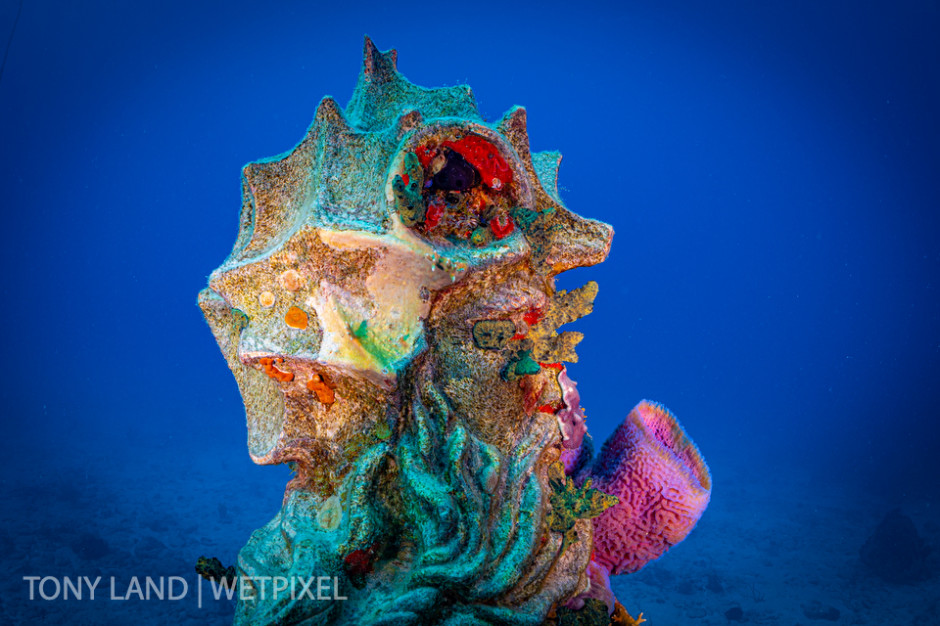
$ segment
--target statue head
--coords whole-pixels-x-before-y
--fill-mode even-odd
[[[411,84],[397,72],[395,51],[380,53],[367,38],[360,80],[346,109],[324,97],[304,139],[287,154],[245,165],[239,234],[232,253],[210,277],[198,300],[240,387],[246,407],[249,455],[259,464],[289,463],[295,472],[278,516],[253,536],[238,557],[242,576],[338,576],[352,598],[341,606],[284,598],[241,601],[236,619],[248,623],[461,623],[542,623],[552,607],[587,590],[591,580],[606,580],[600,566],[590,567],[594,518],[617,500],[572,480],[592,456],[579,396],[564,363],[575,362],[580,333],[559,329],[591,311],[598,286],[594,282],[569,292],[555,290],[554,276],[568,269],[602,262],[610,248],[612,228],[569,211],[560,199],[556,183],[560,154],[530,151],[524,108],[514,107],[494,124],[482,120],[469,87],[426,89]]]
[[[239,384],[247,412],[249,452],[258,464],[294,462],[311,478],[309,463],[337,465],[345,445],[363,432],[398,428],[401,386],[420,354],[434,360],[435,378],[451,388],[482,434],[494,441],[503,440],[516,412],[561,406],[560,363],[576,359],[573,348],[580,334],[555,332],[555,327],[589,311],[595,289],[592,285],[572,298],[554,293],[553,275],[571,267],[596,263],[606,257],[612,232],[608,226],[570,213],[559,199],[555,181],[560,154],[529,152],[525,109],[515,107],[494,125],[483,122],[468,87],[425,89],[412,85],[396,71],[396,52],[381,53],[367,40],[362,73],[351,103],[342,111],[331,97],[324,98],[304,139],[289,153],[245,165],[239,234],[231,255],[211,276],[199,302]]]

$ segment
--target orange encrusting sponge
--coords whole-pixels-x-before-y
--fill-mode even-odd
[[[306,313],[296,306],[292,306],[286,313],[284,318],[285,322],[289,327],[302,330],[307,328],[308,322],[308,317]]]
[[[265,357],[259,359],[259,363],[263,366],[265,374],[272,378],[281,382],[291,382],[294,378],[294,374],[291,372],[286,372],[279,369],[275,366],[275,363],[282,363],[284,358],[275,358]]]

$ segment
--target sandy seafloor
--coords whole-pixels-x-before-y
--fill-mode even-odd
[[[4,575],[0,598],[0,624],[228,624],[235,610],[228,600],[214,601],[205,586],[202,609],[197,606],[197,580],[192,568],[199,555],[218,556],[228,565],[251,532],[276,514],[287,469],[252,467],[243,449],[183,448],[168,441],[157,450],[148,450],[153,442],[138,442],[117,455],[88,456],[80,463],[63,463],[49,450],[43,459],[10,458],[2,489],[0,545]],[[637,574],[613,578],[614,591],[632,613],[643,612],[650,626],[727,625],[726,611],[738,605],[743,611],[743,623],[788,626],[838,624],[891,626],[940,624],[940,578],[915,585],[890,585],[873,575],[860,563],[859,548],[891,505],[874,498],[868,501],[839,487],[840,477],[813,475],[769,462],[762,468],[755,459],[733,459],[711,450],[709,458],[715,484],[711,506],[689,539]],[[21,577],[28,576],[103,576],[95,600],[28,601],[28,585]],[[117,594],[124,594],[132,577],[184,576],[190,586],[184,600],[110,600],[109,578],[114,577]],[[933,546],[940,545],[940,502],[914,499],[901,506]],[[837,622],[808,619],[802,607],[814,602],[841,612]]]

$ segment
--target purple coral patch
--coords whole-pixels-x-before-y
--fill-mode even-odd
[[[685,538],[695,525],[708,504],[711,491],[711,478],[707,467],[699,452],[672,414],[662,405],[642,400],[631,412],[623,423],[606,442],[588,474],[595,488],[618,497],[619,503],[594,519],[595,543],[594,558],[613,574],[635,572]]]
[[[581,446],[585,434],[587,430],[584,411],[580,407],[580,396],[576,387],[577,383],[573,381],[568,377],[566,369],[562,369],[558,377],[558,382],[562,390],[564,407],[556,413],[556,418],[563,435],[563,446],[569,450],[575,450]]]

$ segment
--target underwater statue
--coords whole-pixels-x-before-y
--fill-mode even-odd
[[[363,70],[346,109],[324,97],[305,137],[291,152],[244,166],[240,228],[234,248],[198,301],[239,386],[246,407],[249,454],[259,464],[289,464],[293,471],[279,515],[251,535],[233,570],[240,589],[236,624],[462,625],[477,624],[637,624],[609,589],[609,575],[635,571],[688,535],[708,503],[711,485],[707,466],[674,417],[663,406],[641,401],[594,458],[577,387],[563,363],[575,362],[580,333],[558,329],[592,311],[596,283],[567,292],[554,289],[554,276],[569,269],[599,263],[607,257],[613,233],[609,225],[578,216],[565,207],[555,186],[560,154],[530,151],[524,109],[516,106],[495,124],[483,121],[468,86],[427,89],[410,84],[396,69],[396,51],[381,52],[366,38]],[[328,576],[339,592],[327,600],[263,586],[275,577],[302,580]]]

